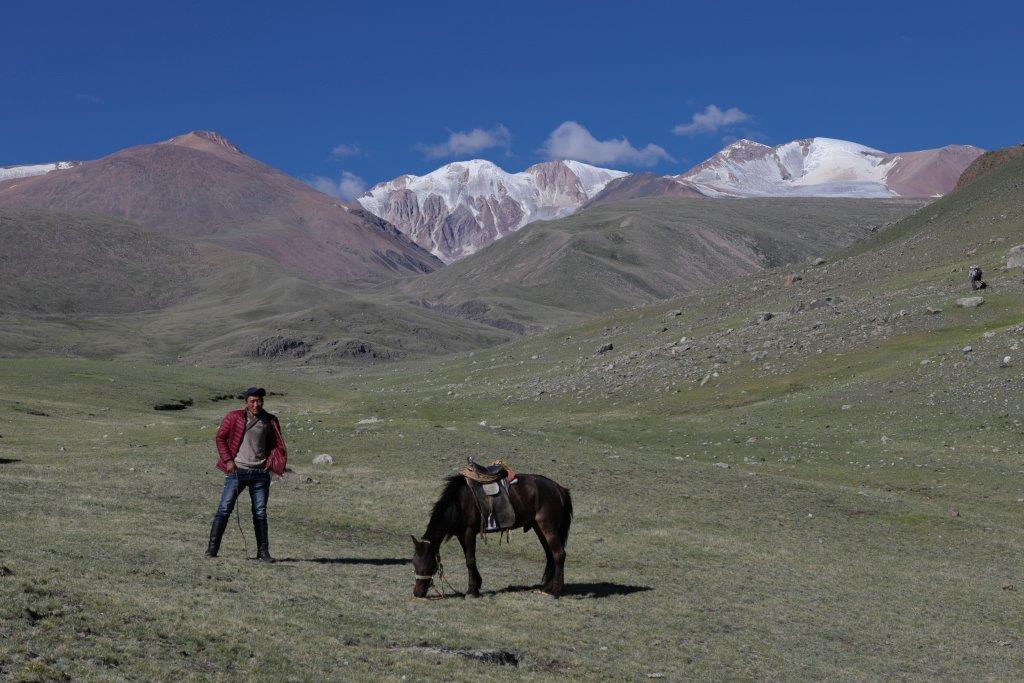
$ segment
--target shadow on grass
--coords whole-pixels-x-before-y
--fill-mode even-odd
[[[618,584],[607,582],[594,582],[592,583],[565,583],[563,590],[562,597],[599,598],[621,595],[626,595],[653,590],[651,586]],[[485,594],[497,594],[508,593],[531,592],[539,590],[540,586],[536,585],[527,586],[523,585],[516,585],[492,591],[485,591]]]
[[[20,462],[20,459],[2,458],[0,458],[0,465],[6,464],[10,464]]]
[[[410,564],[410,560],[403,558],[351,558],[341,557],[339,558],[279,558],[275,561],[279,563],[298,562],[307,562],[321,564],[360,565],[385,566]]]

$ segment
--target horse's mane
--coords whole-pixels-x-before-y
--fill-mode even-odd
[[[465,486],[465,479],[460,475],[454,474],[446,477],[443,489],[440,496],[433,507],[427,529],[426,535],[430,536],[438,532],[442,533],[445,541],[458,530],[463,517],[462,507],[459,500],[460,493]]]

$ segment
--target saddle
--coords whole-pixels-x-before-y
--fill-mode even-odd
[[[482,519],[481,533],[499,532],[513,528],[516,520],[516,513],[509,495],[509,484],[516,481],[516,476],[504,463],[496,462],[489,466],[484,466],[477,463],[470,457],[466,466],[460,468],[459,472],[465,479],[472,492]]]

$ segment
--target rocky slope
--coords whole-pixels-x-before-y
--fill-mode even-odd
[[[446,262],[456,261],[535,220],[558,218],[572,213],[604,188],[609,181],[627,175],[623,172],[599,168],[573,161],[555,161],[538,164],[518,173],[509,173],[489,161],[477,159],[449,164],[423,176],[404,175],[373,187],[358,201],[365,209],[399,227],[418,244]]]
[[[281,264],[320,280],[428,272],[442,264],[394,227],[374,217],[352,209],[273,168],[246,155],[219,134],[197,130],[163,142],[129,148],[100,159],[40,175],[0,181],[0,207],[40,208],[91,212],[121,217],[175,236],[217,243],[233,249],[264,255]]]

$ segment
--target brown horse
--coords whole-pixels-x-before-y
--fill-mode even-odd
[[[452,537],[457,538],[464,552],[469,575],[467,597],[479,597],[482,578],[476,567],[476,540],[483,522],[471,490],[462,475],[453,475],[447,478],[441,496],[434,505],[426,531],[421,539],[412,538],[416,550],[412,561],[416,576],[413,593],[415,597],[425,597],[439,568],[439,551],[442,543]],[[573,513],[570,491],[542,475],[518,474],[518,481],[509,487],[509,494],[516,512],[515,528],[523,528],[524,532],[533,528],[545,552],[546,565],[541,584],[542,591],[557,598],[561,593],[564,585],[565,548]]]

